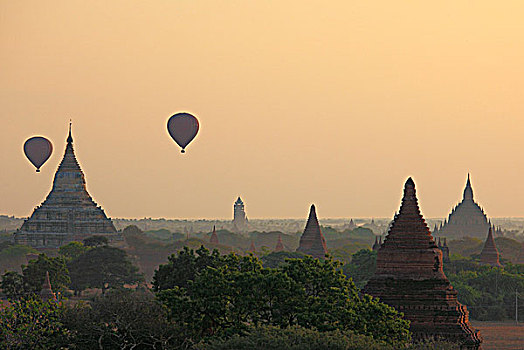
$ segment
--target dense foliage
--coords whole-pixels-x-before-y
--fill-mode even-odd
[[[31,261],[26,265],[22,267],[22,274],[13,271],[9,271],[3,274],[0,286],[8,298],[17,299],[24,296],[30,296],[39,293],[43,284],[45,278],[46,272],[49,272],[50,280],[53,287],[56,292],[63,293],[67,288],[71,282],[66,264],[66,260],[62,257],[48,257],[44,254],[40,254],[37,259]]]
[[[49,272],[51,285],[54,291],[62,295],[66,294],[68,289],[74,290],[76,294],[87,288],[99,288],[104,293],[109,288],[119,288],[127,283],[132,284],[143,280],[142,276],[138,274],[138,268],[131,263],[126,252],[120,249],[108,246],[86,247],[76,241],[62,247],[59,251],[61,255],[57,257],[49,257],[44,254],[38,255],[37,259],[30,260],[27,265],[23,265],[21,274],[14,271],[9,271],[3,274],[0,286],[8,298],[15,299],[26,297],[40,293],[47,272]]]
[[[343,270],[346,275],[352,279],[358,288],[363,288],[369,280],[373,275],[375,271],[376,267],[376,261],[377,253],[368,249],[362,249],[357,252],[351,256],[351,262],[344,265]]]
[[[64,308],[54,302],[45,302],[31,297],[13,301],[12,304],[0,310],[0,349],[40,349],[44,350],[53,349],[60,349],[69,344],[70,338],[70,331],[63,326],[63,318]]]
[[[142,276],[138,274],[138,268],[131,263],[125,251],[117,248],[106,246],[98,246],[88,250],[69,263],[69,269],[71,277],[71,288],[76,291],[81,291],[87,288],[97,288],[102,290],[102,293],[111,288],[117,288],[122,287],[126,284],[132,284],[142,281]]]
[[[520,297],[519,320],[524,320],[524,301],[522,297],[524,293],[524,265],[514,265],[507,263],[503,269],[480,265],[471,259],[458,256],[453,256],[452,260],[449,264],[445,265],[445,272],[453,286],[458,292],[458,298],[461,303],[467,305],[470,315],[474,319],[496,321],[507,319],[514,319],[515,315],[515,302],[516,292]]]
[[[408,322],[402,319],[395,310],[367,296],[360,298],[356,286],[341,273],[339,263],[329,260],[320,260],[307,257],[300,259],[291,259],[277,268],[264,268],[258,259],[252,256],[220,255],[216,252],[211,253],[203,247],[196,252],[188,249],[170,257],[168,264],[160,267],[154,278],[154,287],[159,293],[159,300],[168,307],[170,319],[183,327],[183,331],[187,338],[197,342],[208,337],[228,337],[235,334],[242,335],[258,325],[286,328],[297,325],[306,328],[320,331],[349,330],[391,343],[406,343],[409,339]]]
[[[105,295],[94,299],[88,304],[79,304],[66,308],[63,318],[64,327],[69,331],[74,349],[84,350],[97,349],[171,349],[180,348],[183,343],[182,335],[178,331],[173,323],[168,321],[166,309],[156,302],[153,294],[148,291],[113,290]]]

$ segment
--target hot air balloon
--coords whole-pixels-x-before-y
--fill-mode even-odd
[[[195,137],[199,129],[199,123],[197,119],[191,114],[182,112],[175,114],[169,118],[167,125],[168,132],[175,142],[182,148],[181,153],[185,153],[185,148]]]
[[[29,160],[36,168],[36,172],[40,172],[40,167],[48,160],[52,153],[53,148],[51,142],[47,139],[38,135],[27,140],[24,144],[24,152],[26,156]]]

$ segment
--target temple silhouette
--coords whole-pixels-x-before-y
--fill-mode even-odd
[[[478,331],[472,329],[469,323],[467,308],[457,301],[457,293],[453,288],[443,271],[443,260],[442,253],[433,239],[425,221],[420,212],[413,179],[409,178],[405,184],[401,207],[382,245],[377,252],[377,263],[375,273],[364,288],[363,292],[372,296],[402,312],[411,323],[410,328],[415,339],[441,338],[461,344],[461,349],[479,349],[482,339]]]
[[[240,233],[246,231],[248,227],[248,219],[245,212],[245,208],[244,203],[240,197],[240,195],[235,202],[234,204],[233,211],[233,218],[232,222],[233,226],[233,230],[238,233]]]
[[[327,250],[326,241],[323,235],[317,218],[315,206],[311,205],[309,216],[305,228],[304,232],[301,237],[297,251],[305,254],[313,256],[315,258],[323,259],[328,252]]]
[[[91,197],[87,191],[85,177],[75,156],[70,124],[64,156],[55,174],[51,191],[42,204],[35,208],[31,216],[25,220],[20,229],[15,232],[14,237],[16,243],[28,245],[38,248],[59,247],[72,241],[81,241],[91,235],[103,235],[108,237],[110,241],[121,239],[112,222],[106,215],[104,211]]]
[[[214,224],[213,229],[212,234],[211,234],[209,242],[213,244],[219,244],[219,242],[218,235],[217,235],[215,226]]]
[[[502,266],[499,260],[499,253],[494,240],[493,235],[492,229],[490,226],[486,240],[480,255],[480,264],[493,266],[494,267],[502,267]]]
[[[433,234],[435,236],[442,236],[455,238],[469,236],[469,237],[484,238],[486,233],[491,225],[490,224],[484,211],[474,200],[473,191],[470,180],[470,176],[468,174],[466,186],[464,190],[462,201],[454,207],[448,217],[438,229],[435,227]]]

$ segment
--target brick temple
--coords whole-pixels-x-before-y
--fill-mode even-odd
[[[239,233],[244,233],[248,228],[248,220],[247,216],[245,212],[245,206],[242,200],[239,195],[234,204],[233,211],[233,218],[232,223],[233,227],[233,231]]]
[[[460,343],[463,349],[480,349],[482,339],[478,331],[471,328],[469,322],[467,309],[457,301],[457,293],[453,288],[443,271],[443,261],[442,253],[433,239],[426,223],[420,212],[413,180],[409,178],[405,184],[402,202],[399,213],[395,217],[386,238],[377,253],[377,261],[376,272],[362,291],[378,298],[383,302],[403,313],[405,318],[412,322],[410,328],[415,339],[438,338]]]
[[[469,174],[468,174],[466,186],[463,193],[463,198],[461,202],[453,208],[447,219],[437,230],[436,226],[433,233],[435,235],[455,238],[469,236],[469,237],[484,238],[486,233],[491,225],[490,224],[484,210],[475,202]]]
[[[302,234],[297,252],[301,252],[305,254],[310,255],[316,258],[324,258],[327,253],[326,241],[321,231],[319,223],[317,218],[315,206],[311,205],[310,211],[307,223],[303,234]]]
[[[489,265],[495,267],[502,267],[499,260],[499,253],[494,240],[493,235],[492,229],[490,226],[487,237],[480,256],[480,263],[484,265]]]
[[[70,126],[64,156],[55,174],[51,191],[42,204],[35,208],[32,214],[15,234],[15,243],[28,245],[38,248],[59,247],[72,241],[81,241],[91,235],[104,235],[111,241],[121,239],[112,222],[106,215],[103,210],[91,197],[87,191],[85,177],[75,156]]]

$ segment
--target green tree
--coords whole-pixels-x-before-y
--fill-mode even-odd
[[[15,349],[19,350],[30,349],[64,349],[68,346],[70,333],[62,324],[63,307],[52,301],[43,302],[37,298],[29,298],[15,301],[9,306],[0,310],[0,348],[5,349]]]
[[[277,350],[394,350],[392,346],[376,341],[372,338],[350,332],[342,332],[338,330],[324,332],[320,332],[316,330],[295,326],[283,329],[275,327],[257,327],[252,329],[245,335],[234,335],[233,337],[224,339],[222,338],[212,339],[207,342],[203,342],[195,346],[195,350],[264,350],[268,349]]]
[[[92,236],[87,238],[83,240],[84,245],[88,247],[96,247],[106,245],[110,242],[109,241],[107,237],[99,235],[94,235]]]
[[[287,259],[296,258],[300,258],[304,257],[304,254],[300,252],[293,252],[281,251],[279,252],[272,252],[262,257],[261,260],[264,267],[269,268],[275,268],[285,263]]]
[[[59,248],[59,254],[65,257],[70,260],[74,259],[78,257],[84,253],[88,248],[83,244],[79,242],[73,241]]]
[[[376,268],[376,261],[377,253],[368,249],[362,249],[352,255],[350,263],[344,265],[343,270],[347,277],[351,277],[358,288],[363,288],[375,272]]]
[[[517,265],[507,264],[504,269],[489,266],[481,265],[472,259],[454,255],[452,255],[451,262],[445,265],[445,271],[451,283],[458,293],[458,300],[467,306],[472,319],[497,321],[507,319],[513,319],[515,315],[514,306],[515,291],[521,293],[524,291],[524,278],[523,269]]]
[[[149,292],[137,292],[129,290],[112,290],[104,296],[95,298],[89,305],[83,304],[78,304],[66,309],[65,315],[63,319],[64,325],[74,336],[73,340],[74,348],[79,350],[104,349],[173,349],[184,342],[183,336],[167,318],[166,309],[156,302],[153,294]]]
[[[291,259],[276,269],[263,268],[257,258],[252,256],[240,257],[233,254],[222,256],[215,256],[216,261],[193,275],[192,279],[183,279],[186,286],[176,285],[161,290],[158,294],[159,300],[169,308],[171,319],[178,324],[183,325],[185,334],[195,342],[207,336],[227,336],[244,333],[254,326],[261,325],[277,326],[285,328],[296,325],[321,331],[350,330],[396,344],[404,344],[410,337],[408,330],[409,323],[401,318],[394,309],[369,297],[360,298],[356,288],[351,280],[346,279],[340,270],[340,264],[329,259],[321,260],[305,257],[301,259]],[[195,264],[191,259],[187,259],[191,264]]]
[[[194,280],[196,274],[208,267],[217,267],[224,264],[218,250],[214,250],[211,254],[203,245],[195,251],[187,247],[175,254],[171,255],[168,259],[168,263],[160,266],[155,272],[153,279],[153,287],[155,291],[159,291],[169,289],[176,287],[187,287],[189,281]]]
[[[48,257],[44,254],[40,254],[36,260],[32,260],[25,266],[23,266],[22,271],[24,282],[27,288],[27,292],[37,294],[40,292],[45,279],[46,272],[49,272],[51,285],[54,291],[63,292],[67,290],[70,283],[71,282],[65,258],[60,256],[58,257]]]
[[[130,284],[142,281],[142,277],[138,272],[138,268],[132,264],[128,257],[126,252],[117,248],[106,246],[101,246],[90,249],[69,263],[69,268],[71,275],[71,286],[76,293],[80,292],[86,288],[101,288],[103,295],[108,289],[121,287],[125,284]]]
[[[8,271],[2,275],[2,280],[0,283],[0,287],[4,293],[9,299],[13,299],[15,300],[21,298],[27,294],[27,288],[26,288],[23,276],[14,271]]]

